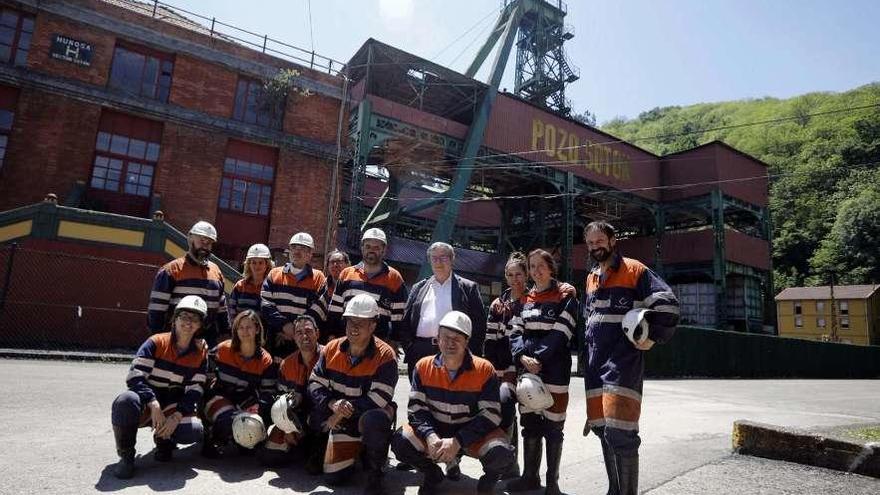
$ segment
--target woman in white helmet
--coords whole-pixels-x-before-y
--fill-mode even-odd
[[[203,445],[202,454],[208,458],[218,457],[233,435],[233,422],[236,416],[242,413],[250,413],[257,414],[263,418],[264,424],[270,424],[270,414],[277,377],[277,369],[270,354],[262,347],[265,343],[263,326],[258,313],[249,309],[238,314],[232,324],[232,338],[218,344],[211,352],[212,366],[216,371],[216,377],[210,385],[205,395],[204,416],[210,425],[208,437]],[[254,446],[244,445],[244,449],[253,449]]]
[[[153,335],[142,344],[133,361],[126,381],[128,389],[116,398],[112,407],[112,422],[119,461],[114,470],[115,476],[122,479],[132,478],[134,471],[135,444],[138,428],[152,426],[156,445],[155,460],[162,462],[170,461],[177,443],[189,444],[201,441],[204,427],[196,415],[206,377],[207,347],[204,341],[193,337],[200,330],[208,313],[207,303],[199,296],[189,295],[181,298],[172,316],[172,331]]]
[[[253,244],[248,250],[243,269],[243,278],[235,284],[227,300],[227,309],[230,325],[239,313],[248,309],[260,313],[261,301],[261,287],[268,273],[274,266],[269,248],[264,244]]]

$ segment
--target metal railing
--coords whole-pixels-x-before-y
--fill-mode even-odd
[[[123,5],[130,10],[186,28],[193,29],[204,34],[258,50],[263,53],[333,75],[339,75],[344,69],[345,63],[296,46],[270,37],[266,34],[259,34],[224,22],[215,18],[192,12],[168,3],[156,0],[149,1],[125,0],[102,0],[108,3]],[[205,26],[196,20],[206,22]],[[173,18],[167,14],[177,14]]]

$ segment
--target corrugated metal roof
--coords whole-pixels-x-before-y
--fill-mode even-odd
[[[505,258],[497,254],[488,253],[456,247],[454,270],[458,272],[480,274],[495,277],[503,276]],[[426,252],[430,243],[393,236],[389,240],[389,245],[384,259],[392,264],[397,263],[402,263],[414,265],[421,265],[426,259]],[[348,233],[347,228],[340,228],[337,236],[339,249],[346,250]]]
[[[819,286],[817,287],[793,287],[785,289],[776,296],[774,300],[822,300],[831,298],[830,291],[830,286]],[[880,285],[836,285],[834,289],[834,295],[835,299],[865,299],[869,297],[876,291],[880,289]]]

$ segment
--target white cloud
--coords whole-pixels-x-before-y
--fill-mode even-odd
[[[414,0],[379,0],[379,15],[386,24],[410,20],[414,13]]]

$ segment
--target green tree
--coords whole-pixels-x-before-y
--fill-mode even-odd
[[[811,267],[817,278],[824,280],[824,275],[830,271],[836,272],[840,284],[880,283],[880,207],[880,187],[875,186],[864,189],[856,196],[843,202],[837,213],[837,217],[829,234],[822,242],[820,247],[810,261]],[[880,174],[875,174],[876,184],[880,184]]]

